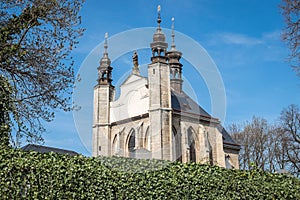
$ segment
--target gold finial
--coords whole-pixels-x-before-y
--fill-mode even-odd
[[[159,4],[157,8],[158,14],[161,10],[161,6]]]

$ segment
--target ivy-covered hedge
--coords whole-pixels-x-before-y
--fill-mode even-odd
[[[3,199],[300,199],[300,181],[295,178],[283,175],[267,173],[257,170],[248,171],[228,170],[222,168],[196,164],[192,163],[188,164],[172,163],[171,162],[147,160],[139,160],[124,158],[87,158],[83,156],[71,156],[52,153],[48,154],[42,154],[34,152],[24,152],[20,150],[1,148],[0,153],[0,198]]]

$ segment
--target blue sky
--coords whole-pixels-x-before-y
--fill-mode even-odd
[[[161,5],[162,28],[171,28],[171,18],[175,17],[175,30],[193,39],[203,47],[213,60],[219,71],[223,81],[226,95],[226,115],[223,123],[225,127],[232,122],[240,123],[251,119],[253,115],[264,117],[271,122],[277,119],[282,109],[293,103],[299,105],[300,95],[299,79],[291,69],[287,62],[288,50],[279,37],[284,26],[284,22],[278,7],[280,0],[217,0],[213,1],[209,0],[160,0],[132,0],[126,1],[116,0],[112,1],[94,0],[87,0],[81,11],[82,25],[86,30],[73,54],[75,61],[75,73],[79,72],[84,61],[97,45],[102,45],[105,32],[112,36],[135,28],[152,27],[156,26],[157,5]],[[81,130],[79,134],[76,129],[81,129],[74,122],[72,113],[57,112],[56,120],[46,125],[49,132],[44,134],[45,145],[74,150],[85,155],[90,155],[89,150],[90,146],[82,143],[81,139],[83,134],[86,138],[91,138],[91,129]],[[186,79],[185,84],[190,83],[200,104],[209,112],[211,112],[211,97],[207,86],[201,76],[196,76],[188,61],[184,60],[183,72]],[[121,56],[112,63],[114,68],[113,75],[115,85],[131,67],[131,54],[129,53]],[[150,61],[147,56],[147,50],[142,50],[140,56],[141,61],[145,64]],[[98,63],[91,62],[89,69],[92,73],[97,74]],[[89,95],[94,88],[85,88]],[[89,80],[93,86],[97,80]],[[98,59],[102,56],[100,51],[98,57]],[[151,37],[144,40],[151,41]],[[109,48],[109,53],[114,50]],[[85,115],[91,115],[88,111]]]

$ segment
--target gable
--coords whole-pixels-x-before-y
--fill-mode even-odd
[[[122,120],[130,118],[148,113],[149,105],[149,92],[146,86],[148,82],[146,78],[135,74],[131,74],[122,84],[120,87],[120,97],[116,100],[110,103],[110,121],[111,123]]]
[[[122,85],[127,85],[131,83],[135,82],[141,79],[145,79],[147,78],[134,74],[130,74],[121,85],[120,87],[124,86]]]

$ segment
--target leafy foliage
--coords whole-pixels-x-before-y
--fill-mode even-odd
[[[11,125],[10,114],[13,110],[13,104],[11,95],[12,91],[10,85],[7,80],[2,76],[0,74],[0,100],[1,98],[0,105],[0,145],[7,146],[5,147],[9,146],[9,137],[11,130]]]
[[[34,152],[25,152],[13,149],[3,148],[0,151],[0,195],[2,199],[300,199],[300,182],[298,179],[279,174],[273,174],[264,172],[256,169],[247,171],[229,170],[223,168],[197,164],[193,163],[185,164],[151,160],[139,160],[124,158],[88,158],[81,156],[70,157],[71,156],[52,153],[48,154],[42,154]],[[135,170],[125,170],[127,167]]]
[[[71,109],[70,95],[74,80],[73,64],[73,60],[70,54],[72,50],[77,44],[77,38],[82,35],[83,29],[79,28],[80,20],[78,13],[80,8],[84,0],[17,0],[2,0],[0,7],[0,75],[6,78],[11,86],[11,96],[16,117],[10,118],[15,138],[14,143],[18,144],[16,139],[25,138],[35,141],[42,141],[41,133],[45,131],[41,121],[51,121],[54,117],[54,109],[60,109],[67,111]]]

